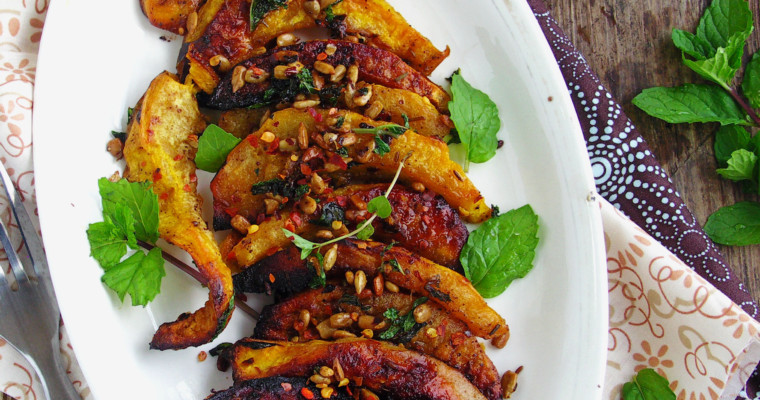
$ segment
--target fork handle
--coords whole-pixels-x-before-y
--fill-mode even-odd
[[[68,376],[61,359],[60,348],[57,334],[51,341],[51,351],[45,352],[38,352],[37,356],[32,364],[40,379],[48,400],[82,400],[81,396],[76,390]]]

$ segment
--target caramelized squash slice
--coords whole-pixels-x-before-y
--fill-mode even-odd
[[[304,326],[302,318],[303,310],[309,311],[310,319],[318,323],[327,320],[333,315],[341,313],[359,316],[341,329],[362,337],[363,329],[371,329],[375,338],[382,338],[382,332],[386,332],[391,323],[383,314],[390,309],[396,309],[401,316],[413,312],[414,303],[418,297],[405,293],[394,293],[384,291],[378,295],[371,293],[356,294],[354,286],[335,286],[325,288],[311,289],[272,305],[264,307],[257,322],[253,337],[257,339],[287,341],[295,337],[300,341],[322,338],[328,339],[332,329],[325,325],[320,333],[314,322]],[[415,324],[409,331],[393,335],[389,341],[402,344],[408,348],[435,357],[461,372],[490,400],[501,399],[502,392],[499,373],[475,337],[469,335],[469,329],[464,323],[448,314],[443,308],[431,301],[421,306],[430,311],[430,315],[424,323]]]
[[[286,109],[273,114],[256,133],[252,134],[229,153],[225,165],[217,174],[210,185],[214,200],[214,225],[217,230],[229,227],[229,220],[237,214],[254,221],[264,210],[263,195],[250,193],[254,184],[300,173],[299,163],[304,161],[300,149],[287,144],[297,142],[299,126],[303,125],[307,132],[316,134],[335,129],[328,121],[342,119],[341,132],[349,133],[352,127],[363,125],[378,126],[384,123],[371,120],[356,113],[344,111],[310,110]],[[401,173],[401,182],[409,184],[417,182],[443,197],[449,205],[455,208],[466,222],[479,223],[490,217],[491,211],[478,190],[464,173],[461,167],[450,159],[448,148],[442,141],[421,135],[410,130],[390,142],[390,152],[380,155],[373,152],[375,144],[373,135],[356,135],[356,143],[345,147],[348,157],[377,172],[389,175],[396,172],[401,160],[410,154]],[[336,153],[317,147],[316,152],[329,161]],[[261,138],[267,132],[274,134],[275,139],[268,143]],[[352,175],[355,167],[336,172]],[[309,168],[321,175],[321,171],[313,165]],[[285,151],[280,151],[278,144],[284,142]],[[358,169],[358,173],[367,173],[367,169]],[[291,156],[296,156],[299,161],[292,161]]]
[[[233,66],[261,52],[261,48],[281,34],[320,25],[327,26],[337,35],[356,34],[362,35],[368,44],[391,51],[425,75],[429,75],[449,54],[448,46],[444,51],[437,50],[428,39],[412,28],[410,24],[384,0],[344,0],[331,8],[336,17],[333,21],[326,21],[326,14],[324,10],[315,18],[306,12],[303,6],[306,0],[288,0],[287,7],[277,8],[267,13],[251,32],[249,19],[250,2],[246,0],[208,0],[198,11],[198,22],[193,31],[186,35],[187,51],[181,64],[189,64],[189,78],[207,93],[211,93],[218,84],[221,76]],[[211,59],[218,55],[224,57],[228,62],[215,66],[210,65]]]
[[[153,190],[159,198],[159,229],[160,237],[188,252],[196,263],[210,291],[209,299],[202,308],[191,314],[182,314],[177,321],[161,324],[150,345],[154,349],[178,349],[208,343],[226,326],[234,306],[231,272],[224,263],[214,238],[201,216],[201,197],[196,193],[195,165],[193,161],[197,144],[197,135],[205,128],[205,123],[198,109],[193,86],[179,84],[175,76],[165,72],[155,78],[136,107],[128,128],[128,134],[124,150],[127,166],[124,176],[131,181],[151,181]]]
[[[486,339],[499,338],[509,335],[509,329],[504,319],[488,305],[467,279],[458,273],[419,256],[399,246],[389,247],[383,243],[349,239],[338,242],[336,263],[327,273],[327,277],[342,277],[348,271],[364,271],[369,281],[381,272],[385,279],[414,294],[427,297],[442,307],[452,316],[466,323],[472,334]],[[235,288],[242,292],[261,292],[274,293],[278,297],[287,297],[306,289],[315,276],[313,268],[309,268],[304,260],[300,260],[300,251],[292,246],[270,256],[234,276]],[[392,267],[387,261],[396,260],[400,268]]]
[[[363,387],[379,394],[387,395],[392,398],[412,398],[422,400],[451,400],[455,399],[484,400],[485,398],[460,372],[434,358],[387,343],[365,339],[342,339],[334,342],[314,341],[303,343],[282,342],[266,348],[257,348],[261,344],[252,339],[245,339],[235,344],[233,352],[233,377],[236,382],[273,376],[310,376],[316,367],[331,366],[337,361],[347,377],[361,378]]]
[[[188,16],[195,12],[202,0],[140,0],[140,5],[143,12],[153,26],[181,35],[185,35]]]

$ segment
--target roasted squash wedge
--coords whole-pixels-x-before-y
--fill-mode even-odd
[[[283,99],[288,101],[296,95],[295,88],[284,94],[285,90],[276,85],[287,87],[300,86],[302,78],[297,74],[303,67],[311,71],[316,61],[321,61],[335,67],[342,65],[347,69],[354,65],[358,67],[358,79],[392,88],[409,90],[427,98],[442,113],[448,113],[449,94],[422,74],[411,67],[393,53],[382,49],[363,44],[336,40],[314,40],[283,47],[279,47],[241,62],[235,67],[253,71],[261,77],[268,73],[269,78],[250,82],[240,81],[239,76],[233,73],[226,74],[210,96],[199,96],[199,101],[207,107],[224,110],[234,108],[272,104]],[[280,77],[275,67],[285,68],[284,75]],[[233,81],[237,82],[243,86],[235,85]]]
[[[208,0],[198,12],[198,22],[193,31],[187,34],[188,47],[182,63],[189,63],[189,78],[208,94],[219,84],[219,77],[240,62],[259,53],[261,48],[281,34],[320,25],[329,27],[335,35],[355,34],[362,36],[367,43],[393,52],[425,75],[429,75],[449,54],[448,46],[444,51],[437,50],[428,39],[412,28],[399,13],[383,0],[344,0],[331,7],[336,19],[328,21],[324,8],[318,15],[308,14],[303,6],[306,0],[287,0],[287,7],[276,8],[266,14],[253,30],[250,29],[250,2],[246,0]],[[227,62],[213,67],[209,62],[216,56],[223,56]],[[323,8],[333,2],[323,0]]]
[[[195,12],[202,0],[140,0],[140,5],[143,12],[153,26],[181,35],[185,35],[188,16]]]
[[[286,109],[273,114],[256,133],[252,134],[229,153],[225,166],[218,172],[210,185],[214,198],[214,225],[217,230],[227,228],[232,217],[239,214],[253,222],[264,211],[263,195],[252,194],[251,189],[254,184],[299,173],[298,164],[304,161],[300,149],[288,144],[297,142],[299,128],[301,124],[310,133],[319,133],[336,129],[328,123],[342,118],[341,131],[349,133],[352,127],[367,126],[378,126],[384,124],[351,112],[343,111]],[[417,182],[443,197],[467,222],[478,223],[487,219],[492,213],[480,193],[464,173],[460,166],[450,159],[448,148],[442,141],[409,131],[390,142],[390,152],[380,155],[373,152],[375,144],[373,135],[356,135],[356,143],[345,147],[348,157],[377,173],[389,175],[396,172],[401,160],[410,154],[401,173],[401,181],[410,184]],[[334,171],[338,173],[353,174],[354,167]],[[260,138],[266,133],[273,134],[275,138],[268,142]],[[324,158],[333,159],[331,154],[328,158],[323,148],[314,149]],[[278,143],[284,143],[286,149],[292,151],[280,151]],[[310,169],[323,173],[312,165]],[[295,155],[299,161],[290,159]]]
[[[328,320],[333,316],[342,331],[361,336],[370,329],[374,338],[402,344],[408,348],[435,357],[461,372],[490,400],[502,399],[502,393],[499,373],[475,337],[469,335],[469,328],[458,319],[452,317],[441,307],[429,301],[416,307],[424,308],[424,321],[413,325],[408,331],[402,330],[395,334],[388,330],[393,324],[383,315],[390,310],[396,310],[398,314],[404,316],[414,312],[415,301],[419,301],[419,297],[404,293],[383,292],[379,294],[369,293],[356,294],[354,286],[329,286],[324,288],[312,289],[298,294],[275,304],[264,307],[257,322],[253,337],[257,339],[280,341],[288,341],[298,337],[298,342],[320,338],[329,340],[336,330]],[[304,324],[304,310],[308,312],[309,318],[308,324]],[[346,314],[352,316],[350,320],[345,318]],[[322,327],[316,326],[325,321]]]
[[[245,339],[235,344],[233,352],[233,377],[236,382],[273,376],[308,376],[312,374],[315,367],[330,366],[337,360],[346,376],[354,378],[361,378],[363,387],[392,398],[411,398],[421,400],[482,400],[486,398],[460,372],[434,358],[387,343],[365,339],[342,339],[334,342],[314,341],[303,343],[284,342],[262,349],[254,339]]]
[[[159,233],[162,238],[188,252],[192,257],[206,281],[210,294],[209,299],[203,307],[192,314],[182,314],[177,321],[161,324],[150,345],[154,349],[177,349],[204,344],[210,341],[226,326],[234,306],[231,273],[223,261],[213,236],[201,215],[201,198],[196,191],[195,165],[193,161],[197,144],[197,135],[205,128],[205,122],[198,110],[194,87],[178,83],[175,76],[165,72],[155,78],[136,107],[129,126],[124,155],[127,165],[124,176],[131,181],[151,181],[153,190],[159,198]]]
[[[452,316],[466,323],[473,335],[488,339],[509,336],[509,329],[504,319],[490,307],[465,277],[452,270],[434,263],[399,246],[389,247],[383,243],[348,239],[338,242],[336,263],[327,273],[327,277],[342,277],[348,271],[364,271],[369,280],[382,272],[385,279],[414,294],[427,297],[442,307]],[[314,270],[308,267],[305,261],[300,259],[300,251],[293,245],[268,257],[233,277],[237,290],[244,292],[270,292],[279,297],[287,297],[306,289],[315,276]],[[392,267],[388,261],[397,260],[398,268]]]

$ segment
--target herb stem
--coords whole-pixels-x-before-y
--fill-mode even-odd
[[[729,92],[734,99],[742,108],[745,111],[756,126],[760,126],[760,118],[757,114],[747,103],[740,95],[738,91],[735,87],[731,87]]]
[[[162,257],[167,261],[182,271],[186,273],[203,285],[207,285],[207,279],[196,269],[189,266],[177,258],[165,251],[162,251]],[[241,300],[236,298],[235,303],[236,307],[238,308],[255,319],[259,319],[259,313]],[[156,246],[138,239],[138,244],[145,249],[149,251]]]

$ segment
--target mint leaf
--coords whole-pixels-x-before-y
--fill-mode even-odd
[[[134,227],[136,239],[154,243],[158,238],[159,212],[158,197],[150,188],[151,182],[132,183],[125,179],[115,182],[110,182],[106,177],[98,180],[99,191],[102,198],[103,214],[109,216],[114,220],[119,207],[125,206],[131,211],[135,221]]]
[[[210,172],[217,172],[223,165],[229,152],[233,150],[241,140],[218,126],[210,123],[206,128],[198,140],[198,150],[195,159],[196,167],[202,170]]]
[[[735,151],[731,154],[731,158],[727,162],[727,166],[728,167],[716,170],[720,175],[727,179],[735,181],[750,180],[756,181],[755,174],[758,158],[754,153],[744,149],[740,149]]]
[[[724,89],[729,91],[739,66],[732,66],[730,60],[730,56],[735,49],[728,49],[720,47],[716,52],[714,56],[708,59],[698,60],[693,61],[683,58],[683,62],[690,68],[706,79],[721,85]],[[743,47],[743,40],[741,43]]]
[[[749,101],[752,107],[756,108],[760,108],[760,52],[756,52],[746,67],[742,84],[742,90],[744,95]]]
[[[750,124],[745,113],[722,88],[710,85],[687,84],[682,86],[669,88],[663,87],[656,87],[644,90],[632,100],[634,104],[653,117],[659,118],[671,123],[717,122],[723,125],[731,124],[744,125]]]
[[[726,166],[728,161],[731,157],[733,152],[740,149],[753,150],[754,145],[751,142],[751,138],[749,133],[745,128],[735,125],[725,125],[718,130],[715,138],[714,149],[717,161],[722,166]]]
[[[381,218],[387,218],[391,215],[392,211],[392,207],[387,197],[383,196],[377,196],[369,201],[367,204],[367,211],[376,214]]]
[[[161,278],[165,276],[164,263],[160,247],[155,247],[146,254],[142,252],[137,252],[122,262],[113,266],[105,267],[105,272],[101,279],[103,283],[116,292],[122,302],[126,294],[129,294],[132,300],[132,305],[147,305],[160,291]]]
[[[363,229],[359,230],[356,234],[357,239],[364,240],[369,240],[372,236],[374,233],[374,228],[372,224],[367,224]]]
[[[532,263],[538,241],[537,233],[538,229],[538,217],[528,204],[520,208],[515,209],[488,220],[471,233],[461,252],[460,259],[466,276],[481,295],[486,298],[495,297],[502,293],[513,280],[524,277],[532,268]]]
[[[696,35],[712,46],[712,50],[716,52],[719,47],[728,47],[730,39],[735,35],[739,36],[742,43],[748,38],[753,29],[752,13],[746,0],[714,0],[706,10],[701,19],[696,31]],[[737,54],[739,60],[742,54]]]
[[[760,244],[760,203],[754,202],[740,202],[734,205],[721,208],[710,216],[704,226],[704,230],[713,241],[720,244],[736,246],[741,246],[755,244]]]
[[[284,228],[281,228],[286,237],[292,240],[295,246],[301,249],[301,260],[306,259],[311,253],[319,245],[306,239]]]
[[[468,170],[469,162],[483,163],[489,160],[495,155],[498,143],[496,136],[501,125],[496,104],[484,93],[474,88],[462,78],[459,72],[452,75],[452,100],[448,104],[448,108],[462,144],[466,147],[465,171]]]
[[[674,29],[671,36],[675,46],[683,52],[698,60],[704,60],[709,58],[713,55],[714,51],[710,43],[690,32],[678,29]]]
[[[267,13],[278,8],[283,8],[287,9],[288,5],[288,0],[252,0],[249,12],[249,27],[250,31],[254,31],[259,23]]]
[[[675,400],[676,396],[669,386],[669,382],[652,369],[647,368],[639,371],[637,375],[633,378],[631,382],[624,384],[622,391],[622,396],[623,400]]]
[[[97,260],[101,266],[108,267],[118,264],[127,251],[127,239],[120,228],[113,223],[110,218],[105,217],[105,221],[90,224],[87,230],[87,235],[91,250],[90,255]]]

